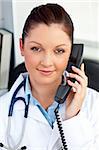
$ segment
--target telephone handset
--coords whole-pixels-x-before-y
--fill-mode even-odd
[[[66,70],[69,72],[72,72],[71,67],[71,66],[75,66],[79,68],[82,62],[83,50],[84,45],[82,44],[73,44],[72,50],[71,53],[69,60],[69,62]],[[63,84],[59,85],[59,86],[56,93],[55,97],[55,101],[59,103],[60,104],[62,104],[66,99],[72,87],[67,84],[66,85]],[[75,79],[69,79],[73,82],[75,82]]]
[[[66,69],[68,72],[72,72],[71,66],[75,66],[79,68],[82,61],[83,49],[83,44],[73,44],[73,45],[71,53],[69,60],[69,61],[68,65]],[[62,82],[61,84],[58,88],[55,96],[55,101],[56,101],[60,104],[62,104],[66,99],[72,87],[70,86],[66,83],[65,86]],[[54,112],[55,112],[56,119],[60,135],[62,144],[62,148],[60,149],[64,150],[68,150],[68,148],[64,132],[63,131],[62,123],[60,117],[58,109],[58,107],[57,107]],[[75,82],[75,79],[69,79],[74,82]]]

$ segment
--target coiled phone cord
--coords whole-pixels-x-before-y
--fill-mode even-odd
[[[61,139],[63,146],[62,150],[68,150],[66,142],[65,137],[63,130],[62,124],[59,113],[58,108],[56,108],[54,112],[55,112],[56,119],[59,131]]]

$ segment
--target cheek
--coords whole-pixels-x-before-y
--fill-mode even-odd
[[[33,56],[35,55],[29,54],[31,55],[28,54],[26,55],[25,56],[25,63],[26,67],[29,72],[32,70],[34,69],[32,68],[35,68],[38,64],[39,63],[37,58],[35,57]]]
[[[61,60],[58,60],[57,64],[57,68],[61,75],[63,72],[66,68],[68,64],[68,60],[69,59],[65,58]]]
[[[66,68],[68,64],[70,53],[64,53],[64,54],[58,61],[58,62],[62,68]]]

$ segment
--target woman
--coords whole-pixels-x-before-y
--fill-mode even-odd
[[[36,7],[32,10],[30,14],[26,20],[23,30],[22,38],[20,38],[20,48],[22,56],[24,57],[25,63],[28,73],[21,74],[14,84],[9,92],[5,95],[0,98],[0,146],[4,148],[13,150],[18,149],[39,150],[58,150],[62,149],[69,150],[98,150],[99,146],[99,112],[98,108],[99,104],[99,93],[91,89],[87,88],[87,78],[84,71],[84,65],[82,64],[80,69],[72,66],[73,73],[69,72],[69,78],[66,78],[65,74],[65,70],[67,67],[71,51],[72,51],[73,35],[74,28],[72,21],[70,17],[64,9],[60,6],[56,4],[47,4]],[[64,75],[64,81],[68,83],[72,88],[66,99],[64,103],[58,104],[55,99],[56,92],[62,81]],[[12,97],[16,100],[15,97],[24,97],[27,105],[29,104],[29,109],[26,108],[26,112],[28,112],[28,118],[26,113],[24,117],[28,119],[23,119],[24,113],[24,104],[21,100],[15,103],[13,112],[13,116],[8,119],[8,115],[9,107],[10,106]],[[55,110],[59,110],[58,119],[60,113],[61,120],[60,125],[62,122],[63,130],[60,134],[58,127],[56,119]],[[76,82],[73,82],[69,79],[72,78],[76,79]],[[11,116],[12,110],[12,105],[11,107],[11,111],[9,114]],[[18,86],[19,88],[15,93]]]

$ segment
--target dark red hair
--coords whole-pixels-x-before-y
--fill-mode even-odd
[[[53,4],[49,3],[51,4],[41,5],[39,6],[34,8],[29,15],[26,20],[24,26],[22,36],[23,44],[24,42],[25,35],[26,37],[28,33],[31,29],[36,27],[37,25],[38,24],[43,23],[49,26],[50,24],[55,23],[62,24],[63,26],[64,31],[67,33],[73,43],[73,32],[74,30],[73,23],[69,15],[64,9],[64,8],[57,4]]]

